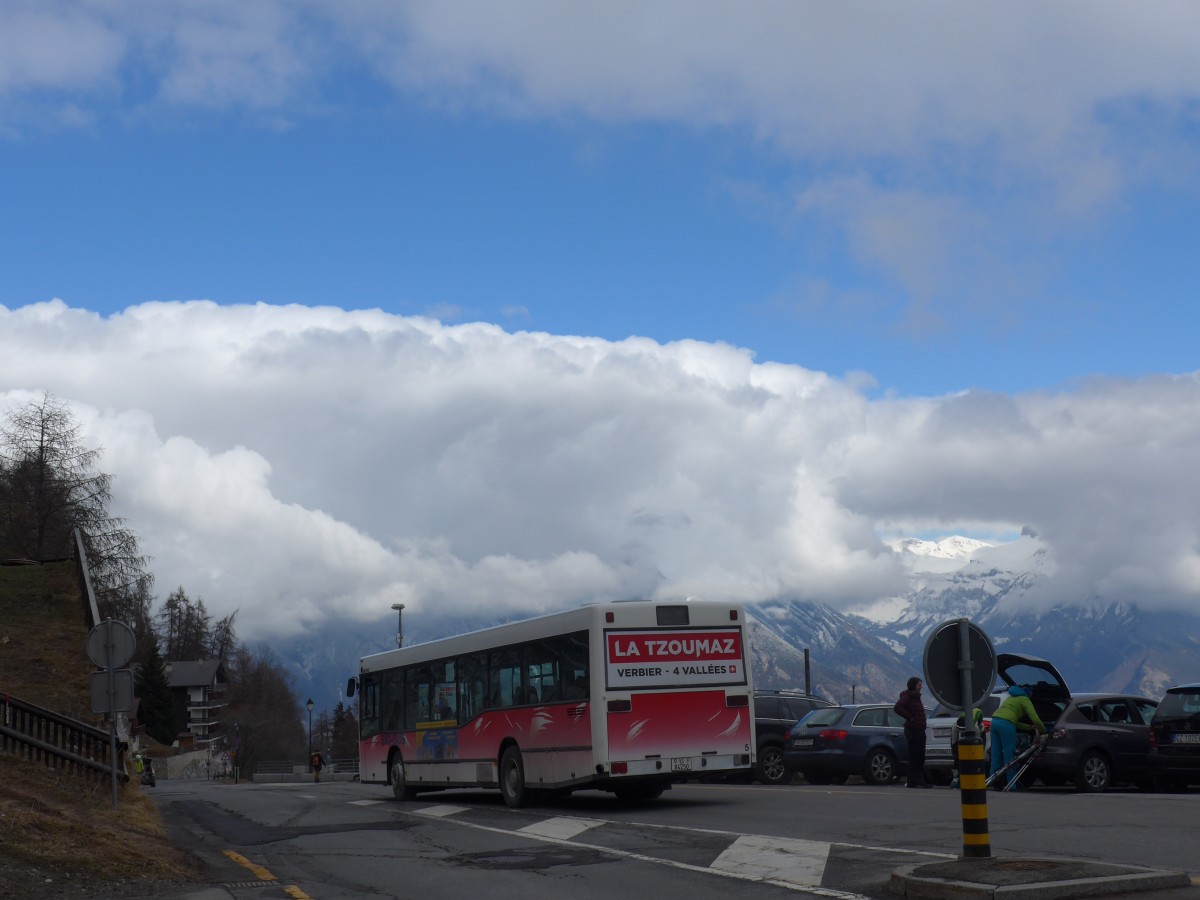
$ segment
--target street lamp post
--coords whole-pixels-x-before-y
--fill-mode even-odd
[[[392,609],[397,611],[398,617],[397,648],[402,647],[403,641],[402,618],[402,612],[406,605],[402,603],[396,603],[391,606]]]
[[[310,773],[312,770],[312,713],[314,706],[314,701],[310,698],[306,702],[306,707],[308,711],[308,763]]]

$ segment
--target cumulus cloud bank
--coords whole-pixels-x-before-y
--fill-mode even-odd
[[[114,481],[114,509],[140,535],[162,593],[180,584],[220,615],[237,608],[244,637],[284,636],[335,617],[377,622],[398,601],[413,609],[465,615],[534,613],[597,599],[697,596],[748,601],[801,598],[852,608],[903,590],[905,572],[880,538],[905,533],[1007,533],[1032,526],[1051,549],[1058,566],[1046,602],[1132,601],[1157,606],[1194,606],[1200,594],[1195,458],[1200,442],[1200,382],[1195,374],[1091,383],[1064,393],[869,399],[855,384],[795,366],[755,363],[750,352],[725,345],[565,337],[327,307],[220,306],[206,302],[146,304],[107,318],[56,301],[0,311],[0,407],[7,408],[47,389],[71,404]]]

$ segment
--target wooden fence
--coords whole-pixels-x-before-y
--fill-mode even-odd
[[[106,731],[4,694],[0,712],[0,750],[65,772],[111,776],[110,736]],[[129,779],[125,767],[123,746],[118,744],[116,763],[117,777],[124,781]]]

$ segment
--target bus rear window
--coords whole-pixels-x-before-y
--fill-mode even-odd
[[[660,626],[685,626],[689,624],[688,606],[683,605],[672,605],[668,606],[660,606],[656,607],[656,612],[657,624]]]

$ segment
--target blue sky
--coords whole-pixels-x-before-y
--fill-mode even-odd
[[[1063,74],[1054,56],[1033,60],[1047,75],[1081,81],[1062,89],[1064,135],[1051,147],[1036,147],[1017,97],[1000,95],[993,110],[971,109],[987,100],[961,60],[947,59],[946,73],[965,77],[959,97],[921,72],[897,96],[946,109],[945,120],[930,128],[919,111],[882,129],[899,135],[895,150],[870,138],[871,105],[848,114],[867,135],[834,133],[843,123],[801,118],[823,104],[855,104],[855,93],[837,85],[803,85],[816,96],[790,110],[788,96],[737,85],[753,60],[714,53],[711,98],[701,83],[692,102],[730,104],[718,118],[654,97],[604,100],[614,77],[500,38],[467,60],[443,84],[392,74],[351,36],[332,60],[305,44],[356,27],[390,28],[397,45],[429,41],[426,53],[470,53],[479,35],[443,34],[404,3],[396,17],[368,3],[355,23],[322,3],[277,32],[216,2],[161,24],[160,52],[178,51],[198,24],[259,35],[276,53],[298,55],[282,76],[254,56],[166,62],[134,41],[138,3],[116,4],[112,16],[87,3],[42,6],[92,21],[103,34],[129,43],[93,70],[0,80],[0,193],[5,202],[0,302],[10,309],[53,298],[105,314],[144,302],[198,299],[370,308],[561,334],[727,342],[752,350],[758,360],[793,363],[833,374],[869,371],[881,391],[933,395],[973,388],[1010,392],[1054,387],[1094,375],[1128,376],[1194,370],[1196,190],[1195,72],[1182,71],[1166,93],[1133,61],[1126,76],[1088,85],[1087,72]],[[813,7],[762,5],[760,28],[804,28]],[[488,55],[529,57],[510,64],[507,104],[488,97]],[[1061,52],[1101,51],[1121,42],[1119,21],[1108,34],[1067,37]],[[1055,184],[1066,173],[1100,161],[1095,183]],[[573,79],[573,85],[549,98],[538,96],[538,77]],[[1023,58],[1000,37],[984,50],[1015,67]],[[886,217],[893,247],[870,246],[874,216]],[[191,77],[221,93],[171,94],[170,85]],[[1063,27],[1088,24],[1070,3],[1056,13]],[[1191,15],[1152,21],[1164,40]],[[514,22],[539,15],[537,4],[517,4]],[[685,27],[702,55],[712,35]],[[905,80],[882,65],[866,79]],[[851,26],[836,18],[826,24],[835,40]],[[237,68],[232,88],[212,69]],[[799,67],[779,71],[781,81],[810,74]],[[274,89],[265,100],[255,90],[258,77]],[[909,256],[904,230],[922,236]],[[620,53],[621,14],[611,14]],[[858,66],[871,58],[846,48]],[[1148,111],[1125,108],[1141,96]]]
[[[72,404],[105,452],[123,514],[143,529],[165,584],[191,586],[215,611],[297,593],[310,622],[343,608],[360,615],[423,596],[484,605],[496,583],[543,609],[589,597],[688,593],[749,598],[804,597],[853,606],[902,592],[901,571],[881,541],[901,535],[1008,538],[1030,526],[1058,555],[1061,595],[1080,602],[1138,594],[1169,606],[1200,599],[1200,543],[1188,484],[1198,445],[1196,238],[1200,231],[1200,57],[1193,46],[1200,15],[1190,4],[1013,3],[996,10],[937,3],[539,3],[222,0],[164,6],[147,0],[13,0],[0,11],[0,398],[11,407],[48,390]],[[303,532],[311,563],[330,540],[350,555],[296,576],[291,558],[240,544],[213,521],[287,543]],[[260,580],[241,587],[215,559],[240,559]],[[248,629],[286,628],[264,608],[245,616]],[[394,472],[386,492],[365,473]]]

